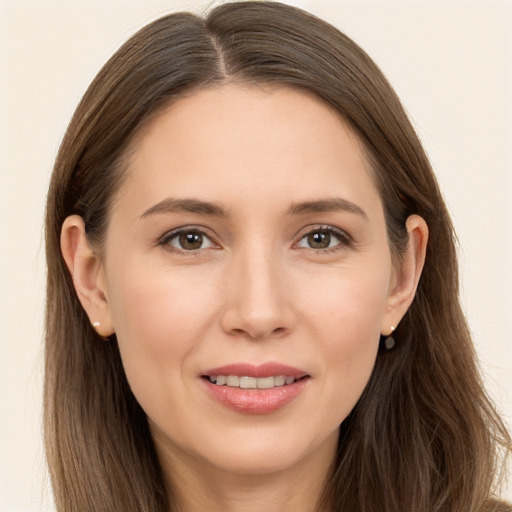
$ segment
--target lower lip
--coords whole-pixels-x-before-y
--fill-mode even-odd
[[[268,414],[277,411],[291,402],[301,394],[305,387],[309,379],[306,377],[288,385],[280,386],[269,389],[244,389],[236,387],[230,387],[225,385],[221,386],[215,384],[206,379],[202,379],[205,384],[208,391],[212,397],[230,409],[240,412],[257,415],[260,414]]]

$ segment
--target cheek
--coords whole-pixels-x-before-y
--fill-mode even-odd
[[[390,267],[383,261],[379,269],[379,264],[373,265],[364,265],[353,268],[342,269],[337,272],[330,272],[329,276],[316,276],[316,283],[323,283],[321,287],[310,282],[308,286],[302,286],[302,293],[303,311],[309,311],[310,322],[316,326],[326,339],[331,340],[333,347],[340,347],[340,343],[347,348],[356,350],[365,344],[365,340],[374,340],[380,332],[381,324],[387,305],[390,272],[386,269]]]
[[[324,291],[310,289],[308,299],[309,311],[308,315],[310,328],[315,330],[316,349],[323,354],[322,362],[323,366],[319,372],[327,391],[325,395],[325,406],[331,410],[333,422],[339,424],[350,412],[361,395],[371,375],[377,354],[382,320],[386,307],[386,302],[389,283],[389,274],[381,273],[358,272],[354,270],[341,273],[327,281],[330,285]]]
[[[176,369],[188,354],[198,349],[212,318],[215,314],[214,306],[217,301],[215,294],[216,287],[204,281],[207,277],[196,273],[173,271],[163,268],[151,269],[150,265],[136,265],[126,261],[122,268],[117,268],[111,275],[110,299],[114,324],[124,366],[129,380],[136,375],[142,380],[143,375],[151,372],[165,374],[168,380],[170,375],[179,375]]]
[[[131,264],[126,258],[122,267],[118,267],[111,274],[110,298],[115,329],[125,373],[131,389],[137,400],[148,416],[163,425],[168,425],[168,416],[188,417],[187,403],[180,398],[186,395],[187,385],[192,375],[188,361],[192,360],[208,337],[208,331],[215,313],[213,306],[218,299],[214,295],[217,288],[204,281],[208,278],[198,273],[182,272],[147,264]]]

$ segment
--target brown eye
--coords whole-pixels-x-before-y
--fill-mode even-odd
[[[309,247],[316,249],[324,249],[329,247],[331,243],[332,234],[326,231],[316,231],[307,235],[307,239]]]
[[[200,231],[196,230],[186,230],[174,234],[168,239],[167,244],[176,249],[184,251],[194,251],[206,248],[212,247],[212,243],[210,239]]]
[[[322,250],[342,248],[350,245],[351,241],[350,237],[342,231],[331,227],[327,228],[319,228],[312,230],[304,235],[300,240],[298,244],[299,247],[304,248],[318,250]]]
[[[180,234],[179,239],[179,243],[181,247],[186,250],[196,250],[201,248],[203,241],[203,237],[201,233],[193,232],[185,233]]]

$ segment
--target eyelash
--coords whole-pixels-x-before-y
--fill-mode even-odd
[[[159,239],[158,244],[166,248],[177,254],[191,256],[197,255],[202,249],[219,247],[213,240],[211,236],[206,233],[203,229],[193,226],[179,228],[165,234]],[[320,225],[302,233],[296,245],[313,233],[325,232],[335,237],[340,242],[331,247],[323,248],[303,247],[322,255],[333,253],[351,247],[354,243],[352,238],[345,232],[332,226],[324,225]],[[211,245],[205,248],[200,248],[196,250],[180,250],[176,247],[171,248],[170,242],[180,236],[187,233],[192,235],[192,233],[201,235],[204,239],[208,240]]]

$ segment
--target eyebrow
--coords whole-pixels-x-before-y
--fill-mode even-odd
[[[195,199],[183,199],[167,198],[145,210],[140,217],[141,219],[154,214],[177,213],[184,212],[226,218],[228,217],[228,213],[221,205],[211,202],[203,201]],[[343,211],[359,215],[367,219],[367,214],[356,204],[345,199],[339,198],[329,198],[292,204],[287,213],[289,215],[305,215],[313,213],[321,213]]]
[[[194,199],[181,199],[167,198],[163,200],[147,209],[140,217],[141,219],[154,214],[165,213],[178,213],[182,212],[213,216],[227,218],[228,214],[222,206],[211,202],[202,201]]]
[[[305,215],[313,213],[322,213],[342,211],[356,214],[368,219],[368,216],[362,208],[352,202],[342,198],[330,198],[304,202],[294,204],[289,208],[288,214],[293,215]]]

